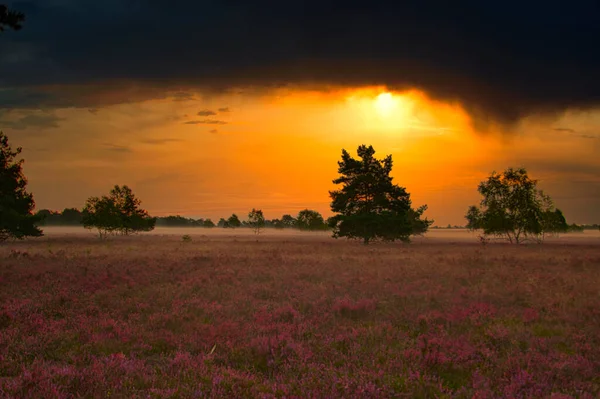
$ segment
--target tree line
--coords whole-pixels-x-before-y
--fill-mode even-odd
[[[285,214],[281,219],[265,220],[261,209],[252,209],[244,221],[234,214],[227,219],[221,218],[216,224],[210,219],[189,219],[179,216],[156,218],[150,216],[128,186],[114,186],[108,195],[89,198],[82,210],[66,209],[61,212],[43,210],[34,214],[35,203],[32,194],[26,191],[27,181],[22,171],[23,159],[17,159],[22,148],[11,149],[6,136],[0,130],[0,242],[9,238],[19,239],[42,236],[40,226],[54,224],[69,225],[79,223],[88,228],[96,228],[101,236],[112,234],[129,234],[152,230],[157,225],[176,225],[231,228],[250,227],[258,234],[264,227],[287,228],[299,228],[305,230],[331,230],[335,238],[361,239],[365,244],[376,240],[409,242],[411,236],[424,234],[434,222],[423,217],[427,205],[413,208],[409,194],[404,187],[394,184],[390,175],[393,163],[390,155],[381,160],[374,157],[375,151],[372,146],[360,145],[357,150],[358,159],[353,158],[346,150],[342,150],[342,160],[338,162],[340,176],[332,182],[343,187],[329,192],[333,215],[326,222],[318,212],[306,209],[294,217]],[[517,244],[526,241],[544,242],[545,237],[571,231],[583,231],[586,227],[567,223],[562,211],[556,208],[550,196],[537,188],[537,180],[530,179],[525,168],[508,168],[503,173],[492,172],[489,178],[479,184],[478,190],[482,197],[480,204],[469,207],[465,216],[468,230],[483,232],[482,239],[498,238]],[[6,29],[21,30],[25,15],[0,4],[0,34]]]
[[[260,217],[259,210],[254,210],[256,214],[254,223],[260,225],[261,228],[288,229],[295,229],[309,231],[321,231],[328,230],[329,226],[320,213],[314,210],[306,209],[299,212],[295,217],[289,214],[285,214],[281,218],[271,219],[264,219],[264,224],[260,222]],[[170,216],[154,217],[156,227],[182,227],[205,228],[254,228],[253,222],[249,219],[242,219],[235,213],[227,218],[220,218],[216,223],[210,218],[201,218],[195,219],[178,215],[174,216]],[[62,211],[55,211],[44,209],[37,211],[35,215],[39,217],[38,226],[80,226],[86,223],[86,211],[75,208],[66,208]],[[132,190],[126,186],[122,187],[116,186],[115,190]]]
[[[288,214],[278,219],[266,220],[261,209],[252,209],[244,220],[234,214],[215,223],[210,219],[193,219],[180,216],[152,217],[141,206],[141,202],[127,185],[113,187],[107,195],[88,198],[82,210],[71,208],[58,212],[43,210],[33,214],[35,203],[32,195],[26,191],[27,181],[22,170],[24,160],[17,158],[22,148],[13,150],[9,144],[7,136],[0,132],[0,240],[42,236],[40,226],[56,224],[63,225],[81,225],[89,229],[96,229],[101,237],[113,234],[127,235],[152,230],[157,226],[188,227],[252,228],[257,235],[265,228],[294,228],[302,230],[330,230],[335,238],[361,239],[365,244],[375,241],[400,241],[409,242],[412,236],[425,234],[434,222],[423,216],[428,206],[413,207],[409,194],[405,188],[394,183],[391,174],[393,163],[391,155],[377,160],[373,146],[360,145],[357,150],[358,159],[352,157],[346,150],[342,150],[342,158],[338,163],[339,177],[332,181],[341,188],[329,192],[333,216],[325,220],[319,212],[307,209],[301,211],[294,217]],[[465,217],[468,229],[482,232],[484,237],[500,238],[516,244],[528,241],[543,242],[546,237],[584,228],[576,225],[569,226],[561,210],[555,207],[551,197],[537,187],[538,181],[530,178],[524,168],[510,168],[501,173],[494,172],[477,187],[482,197],[480,204],[469,207]]]

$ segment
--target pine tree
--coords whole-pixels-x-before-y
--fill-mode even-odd
[[[423,206],[415,210],[411,206],[410,194],[404,188],[394,184],[390,175],[393,165],[391,154],[382,160],[374,158],[375,151],[372,146],[361,145],[356,152],[361,160],[353,159],[346,150],[342,150],[342,160],[338,162],[340,177],[334,180],[333,184],[343,184],[340,190],[331,191],[330,195],[332,199],[331,210],[337,214],[329,219],[329,223],[334,232],[334,237],[361,238],[365,244],[377,239],[389,241],[400,240],[404,242],[410,241],[410,236],[425,233],[432,221],[420,218],[427,207]]]
[[[0,242],[9,238],[22,239],[29,236],[36,237],[41,236],[42,232],[36,225],[42,218],[33,214],[35,203],[32,195],[26,191],[27,181],[22,171],[23,159],[14,160],[23,150],[19,147],[14,150],[10,147],[7,136],[0,131]]]

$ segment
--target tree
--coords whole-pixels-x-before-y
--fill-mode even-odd
[[[427,207],[423,206],[415,210],[411,208],[410,194],[405,189],[393,183],[393,179],[390,175],[393,165],[391,154],[380,161],[374,157],[375,151],[372,146],[360,145],[356,151],[361,160],[353,159],[346,150],[342,150],[342,160],[338,162],[338,172],[341,176],[333,181],[334,184],[343,184],[342,189],[329,192],[332,199],[331,210],[336,214],[329,219],[329,224],[333,229],[333,238],[346,237],[352,239],[361,238],[366,245],[373,240],[383,240],[390,241],[399,240],[409,243],[411,235],[425,233],[433,221],[420,218]]]
[[[296,219],[296,227],[302,230],[324,230],[328,227],[325,222],[322,216],[319,212],[312,210],[306,209],[301,211],[300,211]]]
[[[217,224],[217,227],[224,228],[229,226],[227,226],[227,222],[224,218],[220,218]]]
[[[210,219],[205,219],[203,222],[203,227],[207,228],[211,228],[215,227],[215,223]]]
[[[237,228],[241,226],[242,224],[239,218],[236,214],[232,214],[227,220],[227,227],[232,228]]]
[[[280,219],[272,219],[270,222],[271,226],[276,229],[283,229],[286,227],[282,220]]]
[[[65,225],[80,225],[82,220],[82,212],[79,210],[75,208],[65,208],[62,213],[61,216],[61,223]]]
[[[0,4],[0,32],[4,32],[5,28],[10,28],[16,31],[21,29],[22,27],[21,23],[25,21],[25,16],[23,13],[11,10],[5,5]]]
[[[571,232],[580,233],[584,232],[584,228],[582,225],[578,225],[575,223],[570,224],[572,225],[568,225],[568,232]]]
[[[32,194],[26,192],[27,181],[22,170],[24,159],[14,160],[22,151],[21,146],[13,150],[10,145],[7,136],[0,130],[0,242],[9,238],[22,239],[29,236],[34,237],[43,236],[42,232],[36,225],[42,220],[41,216],[32,214],[35,204]]]
[[[54,212],[47,209],[42,209],[38,211],[35,214],[39,219],[37,223],[38,226],[44,226],[54,224],[56,224],[55,220],[56,220],[61,216],[56,212]]]
[[[479,206],[470,206],[465,217],[468,221],[467,226],[470,230],[482,229],[485,235],[491,235],[507,239],[509,242],[518,244],[529,238],[533,238],[539,241],[543,240],[544,234],[563,231],[564,217],[560,210],[555,209],[550,198],[537,188],[537,180],[530,179],[525,168],[510,168],[501,173],[492,172],[488,179],[479,184],[478,191],[483,197]]]
[[[100,238],[103,238],[120,230],[122,225],[120,212],[117,208],[115,202],[107,196],[101,197],[91,197],[87,200],[83,210],[83,217],[82,222],[85,228],[88,229],[97,228]]]
[[[296,219],[290,215],[288,214],[286,214],[282,216],[281,222],[285,228],[292,228],[296,226]]]
[[[542,213],[542,233],[541,240],[543,240],[545,234],[557,236],[561,233],[566,233],[569,227],[563,214],[560,209],[555,209],[553,210],[547,210]]]
[[[149,216],[146,210],[140,208],[141,202],[127,185],[121,186],[116,185],[110,192],[109,196],[97,197],[90,197],[86,203],[83,212],[82,222],[86,228],[97,228],[100,236],[117,233],[127,235],[144,231],[150,231],[154,229],[156,223],[156,219]]]
[[[255,234],[259,234],[261,229],[265,226],[265,219],[262,210],[258,210],[253,208],[252,211],[249,212],[248,217],[248,223],[250,227],[254,230]]]
[[[82,217],[81,211],[75,208],[66,208],[61,212],[56,211],[52,211],[45,209],[40,210],[35,214],[41,218],[37,224],[41,226],[76,226],[81,225]]]

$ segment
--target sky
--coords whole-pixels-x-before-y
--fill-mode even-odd
[[[328,191],[333,189],[342,147],[353,153],[360,144],[372,144],[380,158],[392,153],[394,182],[407,188],[415,206],[428,204],[427,216],[440,225],[463,224],[467,206],[478,203],[477,184],[493,171],[523,165],[564,212],[569,222],[600,223],[600,52],[594,50],[600,33],[600,6],[597,1],[561,2],[463,2],[459,5],[438,1],[403,2],[313,1],[170,1],[168,8],[159,0],[32,0],[6,3],[27,15],[22,31],[0,33],[0,127],[15,145],[23,146],[24,169],[39,209],[81,208],[89,196],[106,194],[114,184],[129,184],[152,215],[176,214],[217,219],[235,213],[245,215],[252,207],[261,208],[269,219],[310,207],[330,216]]]

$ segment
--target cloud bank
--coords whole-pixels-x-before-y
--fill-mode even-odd
[[[109,104],[164,97],[167,90],[179,93],[175,98],[181,100],[192,99],[189,89],[218,90],[248,86],[268,88],[283,85],[355,86],[386,85],[391,89],[418,88],[437,99],[461,102],[474,116],[509,123],[529,114],[558,112],[568,108],[590,108],[600,105],[600,52],[595,50],[600,33],[600,2],[588,0],[572,3],[508,0],[503,2],[383,1],[330,0],[291,2],[225,0],[209,2],[174,0],[167,6],[156,0],[121,1],[61,0],[30,0],[8,4],[26,13],[27,20],[22,31],[2,35],[0,45],[11,51],[0,58],[0,108],[75,106],[95,107]],[[127,82],[131,88],[109,91],[105,85],[121,88],[122,82]]]

